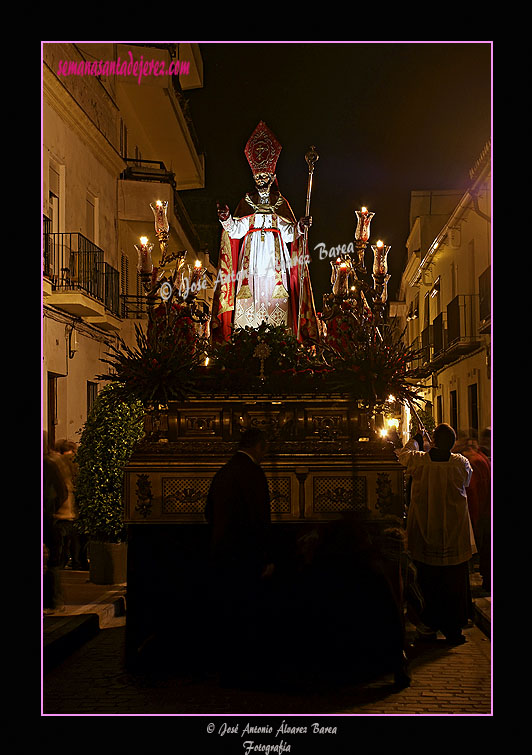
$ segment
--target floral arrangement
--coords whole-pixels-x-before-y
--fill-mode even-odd
[[[112,367],[110,374],[98,376],[98,379],[109,380],[117,384],[122,398],[140,400],[145,406],[165,404],[170,400],[182,400],[196,391],[194,374],[205,360],[206,344],[197,336],[194,323],[186,307],[176,304],[167,307],[163,303],[151,315],[146,333],[140,326],[135,325],[136,341],[136,348],[130,348],[121,338],[117,347],[111,346],[111,351],[106,354],[110,358],[100,360]]]
[[[401,333],[394,322],[378,328],[372,318],[360,317],[346,306],[327,325],[328,338],[322,346],[323,357],[331,368],[327,381],[339,391],[349,393],[373,406],[383,406],[391,393],[399,403],[413,403],[418,402],[416,386],[417,374],[409,365],[420,355],[418,351],[406,346]]]
[[[286,391],[290,381],[291,390],[303,391],[316,389],[316,383],[328,369],[327,365],[317,356],[315,347],[303,346],[287,327],[262,323],[259,327],[234,329],[229,342],[213,347],[210,353],[213,362],[211,375],[216,375],[218,389],[235,391],[260,389],[265,392],[278,391]]]
[[[113,368],[111,374],[98,377],[116,382],[122,397],[141,401],[145,407],[166,404],[170,400],[183,400],[193,395],[215,393],[341,393],[350,395],[372,407],[383,407],[391,393],[399,403],[417,403],[416,374],[409,366],[418,354],[404,345],[401,332],[392,324],[378,328],[370,316],[362,316],[348,306],[341,307],[327,322],[327,335],[319,342],[301,344],[288,327],[262,323],[258,328],[235,328],[228,343],[210,345],[198,332],[186,306],[174,304],[170,307],[162,305],[153,312],[146,333],[136,325],[137,346],[131,350],[122,340],[103,361]]]

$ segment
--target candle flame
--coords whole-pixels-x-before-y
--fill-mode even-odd
[[[379,240],[378,242],[377,240],[376,246],[380,248],[381,247],[384,245],[383,241]]]
[[[157,200],[156,203],[157,206],[160,207],[162,206],[162,202],[161,200]]]
[[[362,213],[367,213],[368,211],[366,207],[362,207],[361,210]]]
[[[140,238],[140,242],[144,247],[148,242],[148,237],[144,236],[141,236]]]
[[[195,262],[195,266],[196,268],[200,268],[202,265],[200,260],[196,260]]]

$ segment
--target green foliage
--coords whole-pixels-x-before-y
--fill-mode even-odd
[[[79,472],[76,483],[76,499],[79,510],[79,528],[93,540],[118,543],[125,540],[122,494],[123,469],[129,460],[135,444],[143,436],[144,407],[140,401],[123,401],[120,386],[112,383],[102,389],[95,401],[82,431],[80,443],[76,458]]]
[[[417,413],[427,432],[431,433],[435,430],[436,423],[432,413],[432,405],[428,405],[423,408],[418,408]],[[415,416],[412,414],[410,424],[410,430],[412,435],[419,431],[419,424]]]
[[[229,343],[215,346],[210,353],[214,363],[208,372],[216,382],[217,390],[246,391],[260,390],[264,392],[286,391],[289,384],[294,392],[316,389],[316,377],[328,367],[314,355],[314,350],[299,343],[291,330],[284,326],[274,326],[263,322],[258,327],[234,328]],[[260,379],[261,364],[260,353],[257,349],[261,344],[266,346],[263,359],[264,381]]]
[[[137,346],[131,349],[121,338],[118,347],[111,346],[111,351],[107,354],[112,358],[100,360],[113,368],[110,374],[97,376],[101,379],[111,380],[117,384],[122,399],[126,401],[140,400],[146,406],[153,404],[165,404],[170,400],[182,400],[196,392],[194,384],[194,373],[205,359],[205,346],[196,335],[193,322],[185,309],[175,305],[167,308],[163,304],[153,313],[146,332],[139,326],[135,325]]]
[[[401,333],[392,325],[378,328],[370,319],[359,319],[352,311],[346,310],[327,323],[327,343],[323,346],[325,358],[332,369],[329,380],[336,390],[347,393],[374,406],[383,406],[391,393],[399,403],[418,403],[416,384],[417,374],[410,366],[417,356],[416,351],[406,346]]]

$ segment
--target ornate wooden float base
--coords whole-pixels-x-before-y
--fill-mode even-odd
[[[272,518],[279,557],[284,559],[302,530],[340,518],[347,512],[368,511],[404,517],[403,469],[397,461],[391,444],[377,439],[369,423],[367,412],[350,398],[338,395],[322,396],[277,397],[245,396],[201,398],[181,403],[172,403],[163,411],[152,411],[146,418],[146,438],[137,447],[125,471],[124,492],[125,520],[128,525],[127,634],[128,659],[134,659],[150,639],[180,625],[182,630],[186,615],[201,615],[197,598],[205,589],[208,537],[203,513],[212,476],[235,453],[242,430],[252,427],[260,427],[268,436],[268,454],[262,464],[270,490]]]

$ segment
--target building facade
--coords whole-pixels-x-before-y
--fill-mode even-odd
[[[491,427],[491,284],[492,278],[491,255],[491,148],[488,142],[470,173],[470,184],[465,192],[443,191],[415,191],[411,193],[410,232],[406,243],[408,255],[400,286],[399,302],[391,303],[390,312],[402,321],[408,343],[419,352],[413,365],[421,371],[423,388],[422,395],[435,423],[447,422],[457,431],[480,433]],[[410,416],[407,409],[402,422],[403,438],[409,437]]]
[[[201,249],[198,236],[178,192],[205,187],[205,166],[184,92],[203,85],[203,65],[198,44],[135,45],[111,43],[43,43],[42,106],[43,161],[42,165],[43,383],[43,427],[51,444],[62,438],[77,440],[95,396],[105,383],[95,377],[107,371],[101,360],[118,337],[132,344],[135,324],[146,317],[138,278],[136,245],[142,235],[154,242],[154,265],[158,262],[151,202],[167,200],[171,251],[187,251],[186,261],[193,266],[197,258],[215,276],[215,269]],[[203,290],[199,298],[210,295]]]

